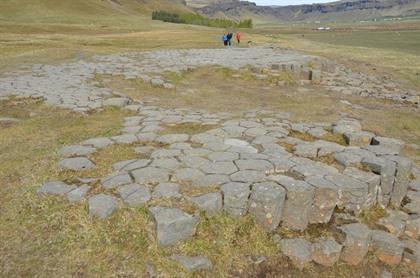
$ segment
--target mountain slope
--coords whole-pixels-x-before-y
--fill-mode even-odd
[[[183,12],[190,11],[183,0],[0,0],[0,20],[9,21],[16,21],[29,22],[33,21],[40,22],[69,22],[67,21],[77,22],[81,19],[92,20],[99,18],[106,20],[107,17],[122,16],[131,16],[148,15],[154,10],[163,10]]]
[[[221,3],[210,4],[197,10],[202,14],[208,16],[219,16],[237,19],[244,18],[245,16],[259,18],[264,18],[268,20],[285,21],[316,21],[314,20],[327,21],[362,20],[381,17],[392,16],[403,16],[420,15],[420,0],[346,0],[324,4],[300,5],[292,6],[276,7],[258,6],[254,3],[236,0],[228,0]]]

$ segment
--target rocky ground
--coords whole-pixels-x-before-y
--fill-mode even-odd
[[[313,262],[330,268],[340,260],[350,265],[359,265],[369,252],[385,264],[393,266],[402,262],[416,266],[420,266],[420,167],[401,154],[404,142],[365,131],[358,120],[343,116],[338,122],[305,124],[292,122],[288,113],[269,110],[247,110],[240,114],[216,113],[188,108],[167,109],[132,100],[126,96],[95,84],[95,74],[123,75],[127,79],[138,79],[169,90],[176,86],[162,76],[162,71],[179,72],[202,66],[217,65],[237,69],[252,67],[257,79],[287,76],[301,84],[320,84],[339,94],[355,94],[364,97],[386,98],[399,103],[418,105],[418,91],[400,91],[394,81],[352,72],[334,62],[285,50],[266,48],[243,49],[154,51],[94,57],[90,60],[56,66],[38,65],[27,71],[11,74],[0,79],[0,96],[6,98],[11,96],[41,98],[51,105],[83,112],[107,106],[114,106],[134,111],[137,115],[126,118],[119,136],[94,138],[60,149],[59,168],[73,174],[73,179],[48,181],[39,187],[38,193],[44,196],[57,195],[72,203],[87,202],[87,213],[92,217],[104,219],[123,206],[147,208],[155,224],[153,235],[160,246],[170,246],[193,237],[201,217],[224,213],[234,218],[240,218],[248,214],[277,242],[282,252],[298,270]],[[113,171],[102,177],[79,177],[83,172],[99,167],[89,158],[98,151],[112,145],[131,145],[139,157],[135,159],[120,161],[112,165]],[[193,257],[176,254],[170,257],[189,271],[212,269],[212,262],[204,256]],[[299,235],[313,224],[335,231],[328,237],[321,236],[310,241]],[[387,213],[375,223],[362,224],[359,217],[364,211],[381,207]],[[286,229],[294,232],[294,237],[283,237],[278,229]],[[182,127],[199,130],[191,133],[176,132]],[[4,119],[10,123],[16,120],[9,118]]]

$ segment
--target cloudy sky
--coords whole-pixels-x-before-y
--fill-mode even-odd
[[[319,3],[323,3],[336,1],[338,0],[249,0],[250,2],[254,2],[258,4],[259,5],[295,5],[304,4]]]

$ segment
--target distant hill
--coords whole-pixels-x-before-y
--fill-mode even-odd
[[[271,21],[342,21],[365,20],[374,18],[407,16],[420,15],[420,0],[345,0],[323,4],[267,7],[269,6],[258,6],[254,3],[250,2],[236,0],[216,1],[206,0],[188,0],[186,4],[193,5],[195,4],[190,2],[200,2],[202,6],[197,11],[205,16],[216,17],[224,17],[233,19],[250,18],[248,17]],[[208,4],[203,5],[204,1]]]
[[[149,15],[155,10],[163,10],[181,12],[192,12],[183,0],[0,0],[0,20],[9,21],[29,21],[46,22],[69,21],[76,22],[82,19],[94,19],[99,18],[105,21],[108,17],[119,16],[128,16]]]

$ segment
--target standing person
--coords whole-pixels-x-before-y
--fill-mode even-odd
[[[224,46],[227,46],[228,44],[228,38],[227,34],[224,34],[222,38]]]
[[[228,33],[227,38],[228,42],[228,46],[231,46],[231,40],[233,36],[233,34],[232,33]]]
[[[241,35],[238,31],[236,35],[237,44],[239,45],[240,44],[241,36]]]

